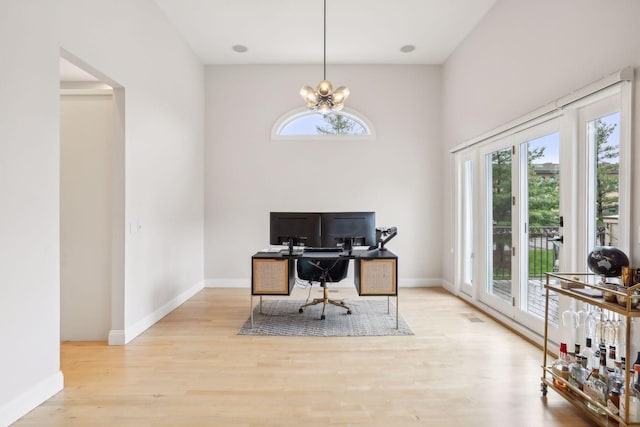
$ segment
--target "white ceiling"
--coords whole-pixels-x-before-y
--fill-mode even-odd
[[[155,0],[169,20],[192,48],[204,64],[298,64],[323,63],[323,0]],[[496,0],[327,0],[327,64],[442,64],[494,4]],[[246,53],[238,53],[232,50],[232,45],[244,45],[249,49]],[[416,49],[409,54],[399,51],[403,45],[415,45]]]
[[[323,0],[155,0],[170,22],[188,43],[204,64],[314,64],[323,62]],[[327,64],[442,64],[495,3],[496,0],[327,0]],[[99,81],[95,77],[61,58],[60,70],[61,81],[84,82]],[[406,45],[415,45],[415,51],[403,54],[399,49]],[[244,45],[249,49],[243,53],[237,53],[231,47],[235,45]]]

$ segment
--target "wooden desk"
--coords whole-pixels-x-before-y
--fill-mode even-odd
[[[379,250],[354,250],[350,253],[330,252],[306,252],[289,255],[287,251],[281,252],[259,252],[252,256],[252,283],[250,307],[251,322],[253,327],[253,297],[267,295],[290,295],[295,283],[295,262],[300,259],[317,260],[328,260],[343,259],[354,260],[355,268],[354,283],[359,296],[388,296],[388,302],[391,296],[396,296],[396,328],[398,328],[398,315],[397,256],[388,250]]]

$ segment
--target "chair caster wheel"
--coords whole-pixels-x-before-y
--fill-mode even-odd
[[[327,317],[323,314],[322,316],[321,314],[321,320],[325,320],[326,318]]]
[[[303,313],[304,310],[301,308],[299,308],[299,313]]]
[[[352,313],[351,310],[348,310],[347,313],[349,315],[353,314]]]

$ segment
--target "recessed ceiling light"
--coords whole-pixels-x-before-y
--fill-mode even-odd
[[[414,51],[416,47],[413,45],[405,45],[400,48],[400,51],[404,53],[408,53]]]
[[[248,48],[246,46],[242,45],[236,45],[232,46],[232,48],[235,52],[242,53],[247,52],[248,50]]]

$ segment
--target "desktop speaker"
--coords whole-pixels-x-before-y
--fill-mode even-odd
[[[254,258],[252,264],[252,295],[289,295],[294,283],[295,277],[293,274],[293,262],[286,259],[258,259]]]
[[[356,264],[356,285],[359,295],[397,295],[397,259],[377,259],[375,260],[360,260]]]

